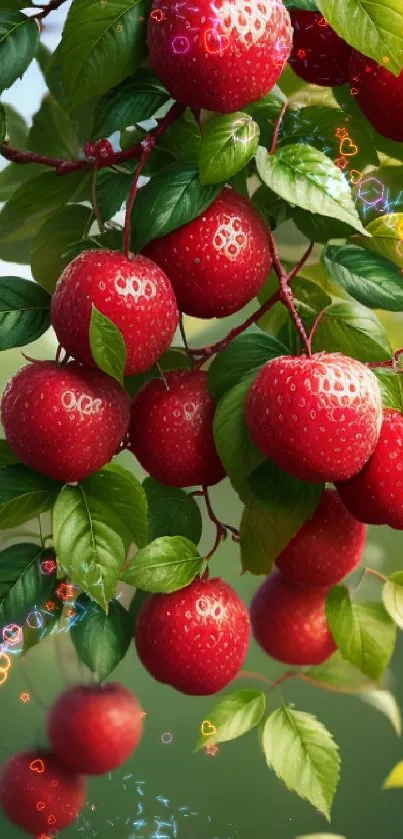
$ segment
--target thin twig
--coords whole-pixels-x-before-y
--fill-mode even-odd
[[[10,161],[20,164],[38,163],[55,169],[57,175],[64,175],[76,171],[92,169],[94,160],[82,159],[67,159],[57,158],[32,152],[24,152],[11,146],[7,143],[3,143],[0,147],[1,155]],[[144,140],[126,150],[119,152],[114,152],[110,155],[97,161],[97,169],[107,168],[142,156]],[[148,139],[160,137],[186,109],[186,105],[175,102],[171,109],[152,131],[147,135]]]
[[[276,123],[271,146],[269,153],[271,155],[275,153],[277,146],[278,142],[279,134],[283,120],[288,104],[287,99],[283,104],[280,114]]]
[[[142,172],[154,147],[156,141],[155,137],[150,137],[142,141],[143,150],[134,176],[126,208],[124,235],[124,255],[129,259],[131,232],[131,219],[133,210],[139,187],[139,180]]]
[[[227,524],[225,524],[217,518],[212,507],[211,501],[209,496],[208,487],[203,486],[202,491],[205,501],[207,513],[210,520],[216,527],[216,538],[213,547],[206,556],[206,560],[209,560],[213,555],[222,541],[226,539],[229,531],[232,535],[232,539],[235,543],[239,541],[239,531],[235,528]]]
[[[282,267],[276,243],[273,234],[269,230],[269,238],[274,270],[279,281],[281,302],[285,305],[289,312],[296,328],[306,348],[308,355],[311,355],[311,353],[308,336],[303,323],[299,315],[295,305],[292,292],[289,283],[298,272],[308,257],[312,249],[312,242],[296,267],[287,275]]]
[[[94,166],[93,170],[91,191],[92,205],[93,209],[98,225],[101,234],[103,234],[105,230],[105,226],[102,217],[99,205],[97,193],[97,166]]]

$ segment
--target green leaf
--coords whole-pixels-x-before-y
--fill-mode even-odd
[[[183,164],[188,163],[198,167],[201,142],[201,135],[200,128],[191,110],[187,109],[180,118],[176,120],[158,140],[154,151],[165,152],[169,153]]]
[[[128,78],[117,87],[105,94],[99,101],[95,110],[92,136],[94,140],[104,137],[108,137],[116,131],[121,130],[129,126],[133,126],[154,116],[161,107],[170,100],[170,95],[166,89],[153,73],[147,69],[139,68],[133,78]]]
[[[143,547],[147,544],[148,538],[147,500],[145,491],[138,480],[130,471],[115,463],[111,463],[85,480],[84,485],[86,494],[108,506],[113,514],[121,520],[130,535],[130,540],[139,547]]]
[[[31,270],[36,281],[51,293],[53,293],[58,279],[70,260],[68,254],[69,247],[84,235],[89,226],[92,213],[91,208],[72,204],[55,211],[42,226],[33,241],[31,255]]]
[[[16,243],[19,249],[21,244],[35,236],[43,224],[53,212],[61,206],[75,200],[82,200],[88,191],[89,179],[88,173],[76,172],[56,178],[54,172],[44,172],[32,178],[18,188],[1,211],[0,216],[0,259],[2,255],[1,246]]]
[[[36,21],[17,11],[6,10],[0,10],[0,91],[10,87],[18,78],[22,76],[34,57],[39,39],[39,28]]]
[[[361,671],[375,681],[379,679],[389,663],[394,649],[396,637],[396,627],[381,603],[352,603],[348,590],[345,586],[337,586],[329,592],[326,603],[326,614],[329,626],[335,641],[343,657],[349,661]]]
[[[131,619],[132,625],[132,631],[135,631],[136,624],[138,615],[144,602],[149,595],[147,592],[144,592],[139,589],[137,589],[133,597],[128,611]]]
[[[15,455],[8,442],[4,439],[0,439],[0,468],[14,464],[19,463],[19,458]]]
[[[365,231],[359,219],[347,181],[338,167],[322,152],[309,145],[298,143],[279,148],[272,156],[264,147],[259,147],[256,156],[257,169],[261,178],[268,187],[288,202],[311,212],[337,219],[348,224],[365,235]]]
[[[25,656],[31,649],[39,644],[42,640],[50,635],[57,630],[59,622],[62,616],[63,608],[63,602],[53,590],[45,598],[44,596],[38,606],[37,619],[33,625],[25,623],[23,635],[24,634],[22,650],[22,656]],[[52,611],[49,610],[49,602],[52,601]]]
[[[403,630],[403,574],[402,570],[397,572],[393,573],[385,584],[382,591],[382,597],[384,606],[389,615],[399,628]]]
[[[368,690],[360,693],[359,698],[384,715],[388,719],[398,736],[400,737],[402,732],[402,723],[400,709],[394,696],[388,690]]]
[[[54,575],[45,575],[41,573],[39,565],[44,550],[38,545],[29,543],[22,543],[13,545],[0,553],[0,625],[15,624],[24,624],[29,612],[51,593],[54,584]]]
[[[77,603],[86,610],[84,619],[71,627],[70,635],[79,659],[102,681],[107,678],[125,656],[133,637],[133,625],[130,615],[117,600],[111,600],[108,615],[98,605],[85,594],[81,594]]]
[[[202,722],[201,733],[197,745],[197,751],[203,748],[210,743],[225,742],[236,739],[256,727],[261,721],[266,709],[266,697],[264,692],[255,690],[238,690],[226,695],[218,704],[214,706],[207,719]]]
[[[168,167],[157,173],[145,187],[140,190],[136,202],[133,215],[133,222],[138,249],[141,250],[147,243],[184,225],[196,218],[214,201],[222,186],[202,186],[200,182],[197,169],[189,164],[178,163]]]
[[[293,207],[290,213],[295,224],[299,231],[308,239],[317,243],[325,244],[330,240],[346,239],[353,234],[353,227],[335,219],[308,212],[298,207]]]
[[[376,686],[371,680],[349,662],[342,658],[341,654],[338,650],[327,660],[321,664],[311,668],[300,674],[300,678],[304,681],[312,683],[329,690],[345,693],[354,693],[366,691]]]
[[[327,309],[319,324],[314,336],[313,345],[315,351],[341,352],[363,362],[389,360],[392,356],[392,351],[387,334],[382,324],[375,314],[360,304],[346,301],[332,303]]]
[[[60,483],[52,480],[39,473],[29,469],[22,464],[8,465],[0,471],[0,531],[15,527],[35,517],[51,508],[60,489]]]
[[[133,561],[125,570],[121,579],[130,585],[136,586],[144,591],[155,593],[170,593],[183,588],[191,583],[202,568],[203,561],[194,543],[181,536],[168,536],[158,538],[137,553]]]
[[[158,361],[158,367],[155,365],[145,372],[124,378],[124,385],[130,397],[133,397],[144,384],[153,378],[161,378],[161,371],[165,372],[180,369],[191,369],[192,365],[192,361],[186,351],[179,347],[171,347]]]
[[[318,9],[317,5],[316,0],[285,0],[285,7],[291,7],[301,9],[307,11],[317,11]],[[309,839],[309,837],[305,837],[305,839]]]
[[[247,394],[256,375],[252,373],[225,394],[218,404],[213,423],[214,437],[217,450],[226,472],[235,488],[241,495],[250,494],[246,484],[247,477],[265,460],[264,456],[253,442],[245,422],[245,405]]]
[[[6,134],[6,112],[4,107],[2,103],[0,103],[0,144],[2,144],[5,138]]]
[[[263,118],[265,121],[276,120],[279,116],[286,100],[286,97],[278,85],[275,85],[269,93],[259,100],[253,102],[244,109],[245,113],[250,114],[261,124]]]
[[[86,493],[85,483],[76,486],[66,485],[59,494],[53,510],[53,533],[55,549],[60,566],[73,583],[79,586],[107,612],[109,602],[114,595],[121,568],[125,560],[130,537],[127,528],[107,503]]]
[[[382,256],[394,263],[400,268],[403,268],[403,241],[402,237],[403,225],[403,212],[400,212],[378,217],[368,224],[366,230],[369,235],[364,238],[359,237],[357,241],[361,245]]]
[[[377,368],[373,370],[374,373],[377,377],[381,392],[382,400],[382,404],[384,408],[390,408],[403,413],[403,385],[401,375],[390,370]]]
[[[293,142],[302,142],[315,147],[334,160],[339,157],[346,156],[351,166],[359,170],[363,169],[370,164],[378,165],[379,161],[373,138],[362,119],[354,118],[345,114],[341,109],[328,106],[308,106],[287,110],[282,125],[279,140],[279,146]],[[340,128],[347,130],[347,136],[340,138]]]
[[[182,490],[162,485],[149,476],[142,484],[147,496],[149,515],[149,527],[148,534],[151,541],[163,536],[182,536],[197,544],[200,540],[202,532],[202,519],[200,510],[194,498]]]
[[[241,558],[243,570],[256,574],[269,574],[275,560],[304,523],[314,513],[323,490],[323,486],[302,482],[282,471],[273,462],[265,460],[247,479],[254,498],[247,501],[241,520],[240,535]]]
[[[266,362],[280,355],[288,355],[288,349],[275,336],[262,334],[260,330],[238,336],[221,352],[216,355],[208,371],[208,381],[210,393],[216,402],[229,390],[234,387],[244,378],[252,373],[256,374]]]
[[[38,164],[29,164],[21,165],[14,163],[10,163],[0,171],[0,202],[8,201],[19,186],[29,180],[36,175],[41,173],[41,171],[45,171],[45,167]]]
[[[350,0],[317,0],[317,5],[326,19],[339,36],[361,53],[372,58],[379,64],[385,64],[387,58],[387,69],[398,77],[403,66],[403,10],[400,0]]]
[[[62,81],[72,105],[76,106],[86,101],[95,95],[104,93],[132,74],[143,61],[145,53],[145,35],[148,5],[145,0],[111,0],[99,6],[95,15],[93,0],[74,0],[68,14],[61,41],[54,55],[53,64],[60,68]]]
[[[9,103],[3,103],[6,116],[7,137],[9,144],[25,151],[27,147],[28,129],[27,124],[23,116]]]
[[[5,350],[14,347],[23,347],[40,337],[50,326],[50,297],[46,291],[36,284],[28,280],[16,277],[0,277],[0,350]]]
[[[240,112],[227,115],[217,115],[208,120],[203,129],[199,161],[200,177],[201,184],[210,184],[221,183],[229,179],[245,166],[252,158],[258,149],[260,131],[258,125],[250,115]]]
[[[112,321],[101,313],[93,304],[89,332],[89,337],[92,356],[98,367],[103,371],[121,383],[123,382],[123,375],[125,367],[127,354],[125,342],[119,329]]]
[[[127,200],[132,182],[132,175],[114,171],[110,169],[105,169],[97,174],[96,191],[98,204],[100,215],[103,221],[107,221],[113,217]]]
[[[403,279],[401,271],[393,264],[385,258],[353,244],[347,244],[342,246],[327,246],[322,255],[322,260],[331,278],[343,288],[361,304],[370,308],[392,311],[403,311]]]
[[[272,713],[267,719],[263,734],[263,748],[268,765],[286,785],[288,789],[294,791],[301,797],[307,800],[330,821],[330,813],[340,774],[340,761],[338,748],[331,735],[323,725],[311,714],[297,711],[290,707],[282,706]]]
[[[73,158],[77,157],[78,151],[78,141],[70,118],[52,95],[48,94],[42,101],[40,109],[33,118],[33,122],[28,137],[27,145],[30,150],[42,154],[48,154],[56,157]]]

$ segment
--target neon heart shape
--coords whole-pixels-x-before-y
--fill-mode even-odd
[[[201,732],[203,736],[211,736],[215,734],[217,730],[215,726],[209,721],[208,720],[204,720],[201,726]]]
[[[44,762],[40,759],[36,759],[30,763],[30,767],[31,771],[35,772],[42,773],[45,771],[45,767]]]
[[[228,36],[220,33],[216,30],[218,29],[210,28],[205,31],[204,36],[204,45],[207,52],[212,55],[223,52],[228,49],[230,42]]]
[[[342,141],[340,145],[340,155],[347,157],[352,157],[358,154],[358,148],[352,141],[350,137],[345,137]]]

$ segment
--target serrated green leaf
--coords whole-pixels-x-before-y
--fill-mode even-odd
[[[117,600],[111,600],[107,615],[102,608],[85,594],[81,594],[77,602],[86,612],[84,619],[71,627],[70,635],[79,659],[102,681],[107,678],[124,657],[130,645],[133,635],[133,625],[130,615]]]
[[[4,439],[0,439],[0,468],[14,464],[19,463],[19,459],[15,454],[11,448],[8,442]]]
[[[400,212],[378,217],[367,225],[366,229],[369,236],[363,238],[359,237],[357,240],[360,245],[384,257],[394,263],[400,268],[403,268],[403,212]]]
[[[25,118],[9,103],[2,103],[6,114],[7,139],[10,144],[22,150],[26,150],[28,133],[28,128]]]
[[[340,761],[338,748],[331,735],[327,730],[313,715],[282,706],[271,714],[266,722],[263,734],[263,747],[267,763],[290,790],[294,791],[301,797],[307,800],[330,820],[330,813],[340,774]]]
[[[26,182],[36,175],[41,173],[41,171],[45,171],[45,167],[38,164],[31,164],[21,165],[14,163],[10,163],[4,167],[0,173],[0,202],[8,201],[21,184]]]
[[[316,0],[318,7],[326,19],[339,36],[358,51],[372,58],[379,64],[384,64],[387,58],[387,69],[398,76],[403,68],[403,10],[400,0],[379,0],[375,2],[371,0],[341,0]]]
[[[0,9],[0,92],[10,87],[18,77],[22,76],[34,57],[39,39],[39,27],[36,21],[17,11]]]
[[[61,41],[54,55],[52,65],[59,67],[63,84],[72,106],[76,106],[86,101],[97,94],[101,94],[118,84],[136,70],[142,62],[145,54],[145,35],[147,15],[147,3],[143,0],[111,0],[98,6],[96,15],[94,13],[93,0],[74,0],[68,14]]]
[[[401,737],[402,727],[402,723],[400,709],[394,696],[388,690],[368,690],[360,693],[359,698],[380,712],[388,719],[398,736]]]
[[[403,311],[403,279],[401,271],[392,263],[383,257],[353,244],[347,244],[340,246],[334,246],[328,245],[323,252],[322,261],[333,280],[343,288],[362,305],[375,309],[383,309],[389,311]]]
[[[240,537],[241,559],[243,570],[256,574],[269,574],[275,560],[304,523],[314,512],[322,494],[323,486],[308,484],[290,476],[281,470],[272,462],[265,460],[249,477],[247,482],[253,497],[247,501],[241,520]]]
[[[315,351],[341,352],[363,362],[389,360],[392,356],[392,351],[388,336],[382,324],[374,312],[359,304],[347,301],[340,301],[330,305],[326,310],[318,325],[313,341],[313,346]]]
[[[149,515],[148,535],[151,541],[163,536],[182,536],[197,544],[200,540],[202,532],[202,519],[200,510],[194,498],[183,490],[162,485],[149,476],[143,483],[143,487],[147,496]]]
[[[348,590],[345,586],[337,586],[329,592],[326,603],[326,614],[328,623],[335,641],[342,655],[362,672],[375,681],[379,679],[387,666],[393,653],[396,637],[396,627],[382,604],[378,603],[352,603]]]
[[[101,218],[105,222],[112,218],[121,208],[127,200],[132,182],[132,175],[105,169],[97,174],[96,191],[98,205]]]
[[[348,116],[339,108],[315,105],[287,110],[281,128],[279,139],[279,146],[292,142],[302,142],[315,147],[334,160],[339,157],[347,156],[351,166],[359,170],[363,169],[370,164],[378,165],[379,161],[372,135],[367,131],[365,123],[361,120]],[[347,135],[340,138],[340,129],[346,130]]]
[[[380,387],[382,399],[382,404],[384,408],[391,408],[403,413],[403,385],[401,375],[387,369],[375,368],[373,371],[377,378]]]
[[[44,551],[39,545],[28,543],[22,543],[13,545],[0,553],[0,625],[15,624],[24,624],[28,614],[51,593],[55,581],[55,574],[47,575],[41,574],[39,564]]]
[[[40,643],[44,639],[56,631],[63,612],[63,600],[59,599],[55,592],[51,591],[46,597],[42,597],[42,601],[39,605],[37,613],[37,618],[32,626],[31,623],[25,623],[23,633],[23,643],[21,653],[22,657],[26,655],[29,651]],[[50,601],[52,605],[52,611],[50,611]]]
[[[137,245],[140,250],[153,239],[164,235],[186,224],[199,216],[216,198],[222,186],[203,186],[200,182],[197,169],[192,165],[179,163],[170,166],[157,173],[145,187],[140,190],[136,202],[133,215],[133,223]]]
[[[61,206],[75,200],[82,200],[88,192],[89,180],[88,173],[82,172],[71,173],[62,177],[55,177],[54,172],[45,172],[31,178],[17,189],[0,213],[0,259],[2,255],[2,250],[4,246],[15,244],[17,257],[21,245],[32,240],[46,220]]]
[[[147,544],[148,523],[147,518],[147,500],[145,491],[138,480],[130,471],[115,463],[111,463],[106,466],[86,479],[83,484],[86,494],[108,505],[113,514],[123,522],[130,534],[131,541],[140,548]]]
[[[204,720],[201,726],[201,735],[198,740],[196,750],[198,751],[210,743],[225,742],[236,739],[256,727],[261,721],[266,709],[266,696],[262,691],[252,690],[239,690],[226,695],[208,714],[208,719]]]
[[[354,231],[352,227],[338,220],[306,211],[298,207],[294,207],[290,209],[290,214],[298,230],[308,239],[317,243],[324,244],[331,240],[345,239],[352,235]]]
[[[357,213],[348,183],[341,171],[325,154],[312,146],[298,143],[279,148],[272,156],[265,148],[259,147],[256,156],[256,162],[258,173],[266,185],[282,198],[288,202],[311,212],[337,219],[350,225],[356,230],[365,235],[365,231]]]
[[[170,94],[155,75],[149,69],[139,68],[133,78],[128,78],[117,87],[111,90],[100,99],[95,109],[92,138],[96,140],[104,137],[108,137],[115,131],[124,129],[129,126],[133,126],[154,116],[157,112],[170,98]]]
[[[6,466],[0,470],[0,530],[13,528],[35,517],[51,508],[61,487],[60,483],[52,480],[39,473],[34,471],[19,463]]]
[[[199,161],[200,179],[202,184],[210,184],[221,183],[229,179],[245,166],[252,158],[258,149],[260,131],[258,125],[250,115],[240,112],[236,112],[229,115],[217,115],[208,120],[203,129]]]
[[[153,378],[161,378],[161,371],[166,372],[179,369],[191,369],[192,362],[187,352],[183,349],[179,347],[171,347],[158,361],[158,367],[155,365],[145,372],[124,378],[124,385],[129,395],[133,397],[146,382]]]
[[[50,327],[50,303],[51,299],[47,292],[35,283],[16,277],[0,277],[0,351],[15,347],[24,347],[41,336]]]
[[[245,421],[245,404],[248,391],[256,375],[252,374],[246,377],[238,384],[226,393],[218,404],[215,414],[213,423],[214,437],[217,450],[226,472],[237,492],[242,496],[250,494],[246,482],[247,477],[265,460],[264,456],[253,442]]]
[[[158,140],[154,150],[158,152],[162,161],[165,152],[165,159],[168,160],[167,153],[171,155],[183,164],[192,164],[197,167],[199,158],[201,139],[201,133],[199,125],[190,109],[187,109],[180,118],[176,120]],[[152,155],[150,160],[152,164]]]
[[[78,153],[78,140],[70,117],[61,107],[53,95],[48,93],[43,99],[39,110],[34,116],[32,125],[28,136],[27,145],[30,150],[42,154],[65,158],[76,158]]]
[[[53,510],[53,535],[55,548],[60,566],[67,575],[107,612],[109,602],[114,595],[121,568],[125,560],[128,546],[130,542],[130,535],[124,523],[112,510],[110,505],[86,493],[85,483],[76,486],[66,485],[59,494]]]
[[[127,354],[125,342],[119,329],[113,322],[99,311],[93,304],[89,331],[89,338],[91,351],[94,361],[100,369],[121,383],[123,382],[123,375],[125,367]]]
[[[382,594],[382,598],[385,608],[389,615],[399,628],[403,629],[403,571],[398,571],[391,575],[383,587]]]
[[[288,351],[286,346],[273,336],[264,334],[260,331],[257,331],[238,336],[221,352],[216,355],[208,371],[208,384],[211,395],[216,402],[229,390],[234,387],[245,377],[257,373],[266,362],[280,355],[286,355]]]
[[[201,569],[203,562],[195,545],[189,540],[181,536],[159,537],[137,553],[133,561],[125,570],[122,576],[122,581],[148,592],[157,593],[170,593],[183,588],[192,582]]]
[[[52,214],[42,226],[33,241],[31,255],[31,268],[33,276],[38,283],[49,292],[53,293],[58,279],[69,261],[68,252],[70,246],[83,236],[89,225],[92,214],[91,209],[78,204],[72,204],[57,210]]]
[[[375,688],[375,684],[366,676],[349,662],[343,659],[340,652],[336,651],[330,658],[321,664],[310,668],[299,675],[303,681],[307,681],[329,690],[337,692],[348,693],[356,693],[367,691],[371,688]]]

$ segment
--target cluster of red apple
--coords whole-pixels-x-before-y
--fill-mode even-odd
[[[384,66],[380,65],[353,49],[335,33],[319,12],[313,12],[297,9],[290,9],[290,15],[294,31],[292,52],[289,61],[297,75],[310,83],[331,87],[349,83],[351,87],[351,94],[355,96],[362,111],[368,120],[380,134],[394,141],[403,141],[403,114],[399,106],[403,93],[403,70],[397,78],[388,69],[388,57],[384,58]]]
[[[8,759],[2,769],[0,777],[0,805],[10,820],[38,839],[49,839],[74,822],[85,803],[86,791],[85,775],[101,775],[112,771],[126,761],[138,744],[142,735],[144,714],[135,696],[119,683],[110,683],[106,685],[75,686],[60,695],[49,712],[47,727],[50,750],[40,748],[22,752]]]

